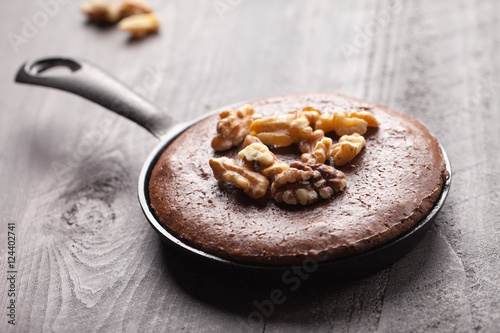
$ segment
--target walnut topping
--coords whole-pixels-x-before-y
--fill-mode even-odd
[[[310,136],[305,140],[301,141],[299,145],[300,151],[303,153],[311,152],[314,148],[317,142],[319,142],[324,136],[324,132],[321,130],[317,130],[313,132],[312,132]]]
[[[351,113],[335,111],[333,115],[323,114],[317,109],[310,107],[291,111],[287,114],[260,118],[249,104],[240,108],[237,112],[230,110],[223,111],[217,127],[218,135],[212,140],[212,147],[216,150],[226,150],[244,141],[238,155],[243,161],[243,166],[239,166],[234,160],[226,158],[211,159],[210,163],[217,179],[232,182],[243,189],[250,197],[259,198],[265,195],[267,183],[255,176],[255,170],[261,175],[273,179],[271,186],[271,196],[279,203],[308,205],[321,199],[328,199],[346,187],[346,178],[344,174],[333,167],[324,164],[333,156],[335,165],[344,165],[354,158],[367,143],[360,133],[365,134],[368,126],[377,127],[379,124],[376,118],[364,108]],[[266,145],[271,145],[283,147],[297,142],[301,152],[301,162],[294,162],[289,165],[279,160]],[[335,131],[340,137],[339,142],[332,147],[332,139],[325,136],[325,132]]]
[[[219,121],[217,125],[217,136],[214,137],[211,144],[212,148],[217,151],[224,151],[240,144],[249,133],[250,131],[250,126],[255,119],[260,118],[251,105],[244,105],[236,111],[232,110],[225,110],[221,112]]]
[[[292,162],[289,169],[279,174],[271,186],[271,196],[278,202],[282,202],[295,205],[299,203],[305,205],[313,203],[320,199],[328,199],[336,193],[343,190],[346,184],[346,177],[342,172],[328,165],[320,164],[307,165],[300,162]]]
[[[262,141],[256,137],[251,135],[247,135],[244,140],[242,146],[242,148],[245,148],[253,143],[262,143]]]
[[[349,114],[349,117],[362,119],[366,121],[368,126],[371,127],[376,127],[380,126],[378,121],[373,114],[367,111],[363,110],[360,111],[354,111]]]
[[[273,155],[266,145],[259,143],[252,143],[239,152],[238,155],[239,157],[247,162],[257,162],[263,165],[270,165],[273,161]]]
[[[365,134],[367,130],[368,123],[364,120],[359,118],[350,118],[347,112],[336,111],[331,115],[327,113],[321,115],[319,119],[316,123],[316,129],[320,129],[327,133],[333,131],[340,136],[345,135],[349,135],[355,133]]]
[[[125,18],[119,22],[118,27],[120,30],[127,31],[135,37],[139,37],[149,33],[153,33],[158,31],[159,27],[159,23],[157,17],[153,14],[143,14],[133,15]]]
[[[234,183],[238,187],[243,189],[246,194],[255,199],[258,199],[264,196],[267,192],[269,182],[267,178],[259,173],[241,166],[233,159],[225,157],[219,158],[212,158],[209,162],[214,174],[214,176],[217,180],[221,181]]]
[[[301,157],[302,162],[312,164],[325,163],[330,157],[330,151],[332,143],[332,139],[324,136],[324,132],[321,130],[316,130],[311,135],[310,139],[302,141],[299,146],[302,153],[303,153]]]
[[[285,163],[278,160],[274,154],[269,150],[267,146],[262,143],[257,137],[247,136],[244,142],[244,150],[240,151],[238,155],[250,169],[255,166],[258,171],[266,177],[271,178],[289,168],[288,164]],[[258,142],[253,142],[246,146],[245,143],[250,143],[248,142],[258,140]]]
[[[151,7],[143,1],[133,0],[118,2],[113,2],[98,0],[93,0],[82,4],[81,9],[88,17],[90,21],[97,22],[103,22],[114,23],[125,17],[138,14],[143,14],[152,12]]]
[[[312,107],[304,107],[302,111],[294,110],[290,111],[289,114],[294,114],[298,117],[303,116],[307,118],[309,122],[310,125],[315,123],[319,118],[321,114],[322,113],[318,110]]]
[[[363,136],[362,136],[357,133],[350,135],[345,135],[340,138],[338,143],[333,146],[332,154],[334,161],[335,165],[340,166],[344,165],[352,160],[362,149],[366,145],[366,141]]]
[[[287,146],[293,143],[296,143],[302,140],[309,138],[312,132],[312,128],[309,125],[309,120],[305,116],[301,116],[296,113],[291,113],[284,115],[277,115],[255,120],[251,125],[250,130],[251,134],[259,138],[265,145]]]

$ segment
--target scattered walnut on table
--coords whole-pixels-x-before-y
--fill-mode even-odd
[[[331,197],[336,193],[344,190],[346,183],[346,178],[344,173],[330,166],[323,164],[317,164],[309,165],[299,162],[292,162],[289,169],[277,175],[271,186],[271,195],[276,201],[294,205],[298,204],[305,205],[313,203],[320,199],[327,199]]]
[[[82,12],[88,16],[89,20],[93,22],[104,23],[104,22],[111,23],[117,22],[121,19],[132,15],[149,13],[153,11],[150,6],[145,2],[136,0],[135,1],[127,0],[129,1],[114,2],[98,0],[93,0],[88,2],[83,3],[81,7]]]
[[[332,139],[324,136],[324,132],[321,130],[317,130],[312,133],[310,138],[301,142],[299,146],[302,153],[301,158],[302,162],[312,164],[321,164],[326,162],[330,157],[330,151],[332,144]]]
[[[252,106],[247,104],[242,106],[235,111],[230,109],[222,111],[220,115],[220,119],[217,125],[217,136],[214,137],[211,144],[212,148],[217,151],[224,151],[240,144],[249,133],[250,131],[250,126],[254,120],[261,117],[255,111]]]
[[[157,32],[159,28],[159,22],[157,18],[154,14],[151,13],[147,14],[139,14],[130,16],[123,19],[119,22],[117,27],[121,30],[129,32],[133,37],[139,37],[151,33]]]
[[[258,137],[265,145],[286,146],[308,138],[312,134],[312,129],[309,125],[309,120],[304,116],[299,115],[296,113],[288,113],[290,114],[272,116],[255,120],[251,125],[250,129],[251,135]]]
[[[143,1],[139,0],[126,0],[121,2],[121,9],[120,13],[122,18],[134,15],[150,13],[152,13],[152,9],[150,5]]]
[[[244,162],[244,164],[250,168],[256,168],[260,173],[269,178],[271,178],[280,173],[288,169],[289,165],[277,159],[277,157],[270,151],[268,147],[261,142],[258,138],[248,135],[243,144],[244,149],[240,151],[238,155]]]
[[[335,165],[340,166],[344,165],[352,160],[362,149],[366,145],[366,141],[363,136],[362,136],[357,133],[350,135],[345,135],[340,138],[338,143],[333,146],[332,154]]]
[[[90,21],[95,22],[107,22],[112,23],[117,22],[120,18],[120,3],[102,1],[98,0],[93,0],[93,1],[82,3],[81,8],[82,12],[87,15]]]
[[[243,189],[245,193],[254,199],[258,199],[264,196],[267,192],[269,182],[267,178],[259,173],[241,166],[233,159],[225,157],[215,158],[210,159],[209,163],[213,171],[215,178],[219,181],[230,182]]]

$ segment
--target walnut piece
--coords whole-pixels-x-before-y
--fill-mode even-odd
[[[233,159],[225,157],[213,158],[209,160],[210,165],[217,180],[226,182],[230,182],[236,185],[237,187],[242,188],[247,195],[254,199],[258,199],[264,196],[267,192],[269,182],[267,178],[259,173],[241,166]]]
[[[376,127],[380,126],[378,121],[373,114],[367,111],[363,110],[360,111],[354,111],[349,114],[349,117],[362,119],[366,121],[368,126],[371,127]]]
[[[256,168],[260,173],[269,178],[271,178],[280,173],[288,169],[289,165],[277,159],[275,155],[270,151],[268,147],[261,142],[258,138],[252,139],[252,136],[247,136],[244,143],[244,149],[240,151],[238,155],[244,162],[244,164],[250,168]],[[256,139],[260,142],[255,142],[245,145],[245,144]]]
[[[327,113],[321,115],[316,124],[316,129],[320,129],[327,133],[333,131],[340,136],[345,135],[349,135],[355,133],[365,134],[367,130],[368,123],[364,120],[359,118],[350,118],[348,113],[344,112],[336,111],[331,115]]]
[[[305,153],[309,152],[313,150],[317,142],[321,140],[324,136],[324,132],[321,130],[317,130],[313,132],[312,132],[310,136],[305,140],[301,141],[299,144],[300,152]]]
[[[87,15],[90,21],[95,22],[107,22],[112,23],[117,22],[120,18],[120,4],[115,2],[109,2],[97,0],[92,1],[83,3],[81,7],[82,12]]]
[[[336,193],[344,190],[346,183],[346,178],[344,173],[330,166],[323,164],[317,164],[309,165],[299,162],[292,162],[288,170],[278,174],[271,186],[271,195],[276,201],[294,205],[298,204],[305,205],[313,203],[320,199],[327,199],[331,197]]]
[[[151,13],[147,14],[140,14],[129,16],[121,20],[118,24],[118,29],[129,32],[133,37],[139,37],[151,33],[157,32],[159,28],[159,22],[157,18],[154,14]]]
[[[120,13],[122,18],[134,15],[150,13],[152,13],[152,9],[149,4],[143,1],[139,0],[126,0],[121,2],[121,8]]]
[[[340,166],[344,165],[352,160],[362,149],[366,145],[366,141],[363,136],[362,136],[357,133],[350,135],[345,135],[340,138],[338,143],[333,146],[332,154],[335,165]]]
[[[273,163],[273,155],[271,151],[269,150],[267,146],[261,143],[252,143],[239,152],[238,155],[240,158],[247,162],[257,162],[265,166]]]
[[[242,148],[245,148],[253,143],[262,143],[262,141],[256,137],[251,135],[247,135],[244,140],[242,146]]]
[[[305,139],[308,139],[312,132],[312,129],[309,125],[309,120],[304,116],[299,115],[296,113],[291,113],[284,115],[277,115],[255,120],[251,125],[250,129],[251,135],[258,137],[265,145],[287,146]]]
[[[302,153],[301,158],[302,162],[310,164],[321,164],[326,162],[330,157],[330,151],[332,144],[332,139],[324,136],[324,132],[321,130],[315,130],[312,134],[309,140],[305,140],[301,142],[299,146]]]
[[[220,119],[217,125],[217,136],[214,137],[211,144],[212,148],[217,151],[224,151],[230,149],[231,147],[239,145],[250,132],[250,126],[254,120],[260,118],[251,105],[243,105],[236,111],[230,109],[222,111],[220,114]]]
[[[304,107],[302,111],[294,110],[290,111],[289,114],[294,114],[298,117],[303,116],[307,118],[309,122],[310,125],[315,123],[319,118],[322,112],[312,107]]]
[[[94,0],[83,3],[81,7],[82,12],[86,14],[91,22],[106,23],[114,23],[125,17],[138,14],[150,13],[152,10],[150,6],[143,1],[135,0],[136,1],[131,0],[119,2],[114,2],[98,0]]]

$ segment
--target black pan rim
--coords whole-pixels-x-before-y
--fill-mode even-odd
[[[151,226],[167,244],[182,252],[201,258],[208,262],[246,269],[272,271],[280,271],[288,269],[293,265],[273,265],[252,263],[241,261],[234,261],[216,256],[195,248],[183,242],[168,231],[156,218],[150,204],[148,186],[152,171],[157,161],[165,149],[183,132],[195,124],[228,108],[237,107],[248,102],[244,101],[216,109],[192,121],[174,125],[151,152],[144,163],[139,176],[138,187],[138,197],[142,210]],[[337,268],[354,266],[378,255],[391,253],[391,250],[400,246],[406,241],[412,244],[409,249],[401,253],[392,253],[393,258],[386,261],[383,266],[391,264],[405,255],[427,232],[444,204],[449,192],[451,184],[451,163],[444,147],[439,143],[445,162],[448,176],[443,183],[440,195],[431,209],[417,224],[394,240],[366,252],[340,259],[318,262],[319,267]]]

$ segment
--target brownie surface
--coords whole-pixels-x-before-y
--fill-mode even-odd
[[[380,106],[344,96],[332,94],[298,94],[261,99],[251,102],[257,112],[264,116],[287,113],[291,110],[311,106],[325,112],[357,110],[362,107],[369,108],[380,122],[379,128],[370,128],[365,135],[367,145],[354,160],[344,166],[336,168],[344,172],[347,178],[347,189],[331,198],[308,206],[291,206],[274,202],[269,195],[259,200],[251,199],[232,184],[220,183],[213,176],[209,163],[209,158],[227,156],[239,160],[237,156],[240,146],[225,152],[215,152],[209,144],[215,135],[218,115],[206,119],[190,128],[178,137],[163,153],[154,168],[150,179],[149,190],[151,205],[158,219],[167,230],[186,243],[211,254],[236,261],[275,264],[299,263],[306,256],[326,256],[330,259],[337,259],[367,251],[396,238],[416,224],[432,207],[440,193],[445,171],[445,164],[438,142],[418,120],[405,114]],[[284,148],[271,148],[278,158],[288,163],[300,160],[299,147],[291,146]],[[332,137],[335,143],[338,139],[333,133]]]

